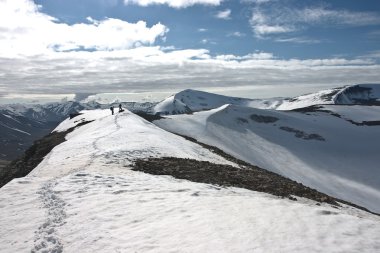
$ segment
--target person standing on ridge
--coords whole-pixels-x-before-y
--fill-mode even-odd
[[[112,106],[111,105],[110,109],[112,113],[113,116],[114,114],[114,107]]]
[[[124,110],[123,111],[122,106],[123,105],[119,104],[119,112],[123,112]]]

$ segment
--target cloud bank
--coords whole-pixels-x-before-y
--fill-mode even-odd
[[[165,51],[159,47],[140,47],[138,48],[117,51],[79,52],[58,52],[48,55],[41,55],[31,58],[27,57],[11,58],[0,57],[0,94],[6,94],[15,90],[19,93],[60,93],[64,94],[73,93],[92,93],[111,92],[177,90],[188,88],[200,88],[268,85],[277,85],[278,87],[299,85],[308,86],[316,85],[330,87],[363,82],[379,82],[380,66],[375,64],[372,59],[357,59],[349,60],[340,58],[304,60],[296,59],[284,60],[278,59],[269,53],[260,52],[243,56],[227,55],[211,56],[206,49],[188,50],[175,50]]]
[[[329,87],[355,83],[372,82],[379,82],[380,65],[376,64],[375,54],[352,59],[339,58],[321,59],[282,59],[269,52],[256,52],[245,55],[216,55],[205,49],[177,49],[173,47],[161,47],[156,45],[157,40],[164,39],[170,28],[160,23],[148,27],[144,21],[132,23],[117,19],[94,20],[90,18],[84,23],[69,25],[41,12],[41,8],[32,1],[22,0],[0,0],[0,78],[0,97],[10,94],[68,94],[116,92],[176,91],[187,88],[211,88],[220,87],[224,88],[264,86],[290,87],[299,85],[306,86],[325,86]],[[264,24],[269,20],[265,17],[257,17],[257,22]],[[274,24],[272,28],[268,28],[272,33],[281,31]],[[182,4],[197,3],[201,1],[177,1]],[[267,34],[264,27],[260,34]],[[165,4],[169,1],[159,1]],[[216,3],[221,1],[207,1]]]
[[[359,12],[344,10],[338,10],[330,9],[324,6],[320,6],[304,8],[291,8],[279,1],[265,1],[253,8],[252,15],[250,21],[251,26],[255,36],[258,38],[264,38],[267,36],[282,34],[299,31],[312,26],[351,26],[356,27],[380,24],[380,18],[379,13],[373,12]]]
[[[223,0],[124,0],[125,5],[126,4],[136,4],[141,6],[158,5],[164,4],[174,8],[184,8],[195,5],[212,5],[217,6],[215,5],[220,5]]]

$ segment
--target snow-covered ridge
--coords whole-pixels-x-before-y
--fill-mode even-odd
[[[268,110],[232,105],[228,105],[209,111],[201,112],[190,115],[175,115],[154,122],[159,126],[170,131],[188,136],[217,147],[234,156],[265,169],[275,172],[333,196],[364,206],[373,211],[380,212],[380,172],[378,168],[380,158],[377,153],[380,148],[380,115],[380,107],[374,106],[358,106],[326,105],[316,110],[303,112],[291,111]],[[369,126],[362,122],[376,122]]]
[[[124,252],[249,252],[253,251],[270,252],[309,252],[332,251],[339,249],[352,252],[375,251],[380,237],[380,221],[377,216],[349,207],[336,208],[304,199],[293,201],[261,193],[235,188],[227,188],[175,179],[167,176],[155,176],[130,170],[133,160],[141,158],[172,156],[212,162],[220,164],[234,164],[198,145],[161,129],[128,111],[112,115],[108,109],[84,111],[77,117],[65,120],[56,130],[63,131],[83,121],[93,121],[76,129],[66,136],[67,141],[55,147],[29,176],[14,180],[0,189],[0,228],[0,248],[6,252]],[[251,115],[257,124],[276,124],[275,120],[285,121],[289,119],[280,113],[247,108],[239,114],[239,124],[245,124],[243,119],[251,120]],[[209,121],[216,125],[218,118],[223,115],[230,121],[235,109],[240,112],[240,106],[224,106],[212,111],[215,115]],[[207,111],[192,115],[201,115],[207,121]],[[248,131],[240,128],[241,133]]]
[[[275,109],[279,110],[290,110],[307,107],[315,105],[330,104],[335,104],[334,100],[337,94],[343,90],[345,88],[339,87],[341,88],[335,88],[323,90],[314,93],[303,95],[296,97],[288,99],[284,99],[280,105]]]
[[[347,86],[323,90],[313,93],[291,98],[252,99],[232,97],[214,94],[206,92],[188,89],[171,96],[157,104],[153,109],[153,113],[163,115],[187,114],[195,112],[214,109],[226,104],[238,105],[255,108],[264,109],[291,110],[315,105],[332,104],[339,104],[344,105],[351,104],[380,105],[380,84],[359,84],[357,85]]]
[[[70,114],[75,114],[81,110],[108,109],[110,105],[103,105],[93,101],[89,101],[88,103],[81,103],[73,101],[61,101],[63,102],[58,102],[42,104],[18,104],[0,105],[0,138],[3,140],[0,143],[0,158],[8,160],[12,160],[22,155],[23,152],[36,140],[49,133],[63,120],[70,116]],[[130,102],[121,102],[122,106],[132,111],[149,111],[153,104],[148,102],[144,103]],[[119,103],[113,105],[117,108]],[[28,138],[24,136],[28,134]]]
[[[380,105],[380,84],[357,84],[359,85],[350,86],[346,87],[339,92],[334,98],[334,103],[337,104],[352,104],[375,105]]]
[[[282,110],[290,110],[307,107],[315,105],[331,104],[342,105],[380,105],[380,84],[359,84],[355,85],[341,87],[323,90],[315,93],[304,95],[289,99],[284,99],[280,105],[275,109]]]
[[[244,106],[263,108],[275,108],[279,102],[277,99],[270,100],[252,99],[233,97],[225,96],[201,91],[195,90],[187,89],[176,94],[164,100],[159,103],[152,109],[155,114],[165,115],[184,114],[212,109],[217,108],[223,105],[228,104],[232,104]]]

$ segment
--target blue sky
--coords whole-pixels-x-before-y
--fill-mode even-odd
[[[205,48],[216,54],[228,54],[243,55],[258,51],[271,52],[282,58],[299,58],[303,59],[340,56],[355,57],[369,54],[380,49],[380,1],[374,0],[367,0],[363,1],[351,0],[320,1],[316,0],[294,0],[270,1],[259,4],[252,1],[227,0],[216,6],[200,4],[185,8],[172,8],[165,4],[161,5],[140,6],[132,3],[126,5],[123,1],[109,0],[36,0],[35,2],[43,6],[42,11],[52,16],[57,17],[60,21],[71,24],[85,22],[89,16],[97,20],[108,18],[116,18],[133,23],[143,20],[150,26],[160,22],[170,29],[164,42],[160,40],[157,44],[164,46],[173,46],[177,48]],[[307,8],[321,16],[312,20],[299,20],[305,17],[290,17],[284,16],[279,25],[295,26],[294,30],[289,32],[264,34],[260,37],[256,36],[250,21],[255,13],[265,13],[270,19],[280,11],[293,16],[296,11],[303,11]],[[230,9],[230,15],[225,19],[216,17],[218,13]],[[271,25],[279,24],[276,22],[267,22]],[[335,17],[342,14],[341,18]],[[369,19],[363,22],[363,18]]]
[[[380,82],[380,0],[338,0],[330,1],[306,0],[103,0],[1,0],[0,5],[0,69],[0,99],[24,96],[58,94],[62,96],[79,93],[122,92],[140,93],[155,92],[164,94],[187,88],[194,88],[250,97],[294,95],[325,88],[357,83]]]

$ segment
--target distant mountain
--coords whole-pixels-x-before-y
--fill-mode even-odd
[[[356,104],[371,105],[380,105],[380,84],[360,84],[356,85],[328,89],[292,98],[253,99],[241,98],[225,96],[206,92],[188,89],[180,92],[165,99],[152,108],[153,113],[161,115],[166,115],[187,114],[200,111],[214,109],[226,104],[236,105],[262,109],[290,110],[307,107],[315,105],[331,104],[344,105],[352,105]]]
[[[161,115],[166,115],[185,114],[217,108],[225,104],[230,104],[253,107],[262,108],[267,109],[276,107],[280,101],[277,99],[270,99],[266,100],[258,99],[251,99],[234,97],[219,95],[211,93],[200,91],[195,90],[187,89],[167,98],[156,105],[153,109],[153,113]]]
[[[328,104],[345,105],[353,105],[357,104],[366,105],[380,105],[380,84],[358,84],[356,85],[348,86],[330,89],[323,90],[315,93],[304,95],[289,99],[284,99],[280,105],[275,109],[282,110],[289,110],[306,107],[314,105]]]
[[[376,84],[360,84],[351,86],[330,89],[289,99],[284,98],[262,99],[252,99],[224,96],[201,91],[188,89],[178,93],[158,103],[118,102],[111,103],[117,108],[119,104],[133,112],[141,112],[153,114],[164,115],[189,114],[195,112],[214,109],[226,104],[263,109],[292,110],[311,106],[324,104],[351,105],[355,104],[368,105],[380,105],[380,85]],[[103,109],[108,108],[111,104],[101,104],[92,100],[80,103],[71,101],[42,104],[22,104],[0,105],[0,159],[6,160],[10,160],[14,159],[20,155],[36,140],[52,131],[58,124],[72,113],[78,112],[85,109]]]
[[[350,86],[346,87],[336,94],[334,98],[334,104],[351,104],[374,105],[380,105],[380,84],[360,84],[358,85]]]
[[[0,106],[0,136],[1,140],[0,147],[0,153],[1,159],[8,160],[14,159],[20,155],[36,140],[47,134],[51,131],[63,120],[73,113],[76,113],[84,109],[91,109],[99,107],[99,104],[85,105],[70,101],[71,102],[51,103],[41,105],[39,104],[13,104]]]

